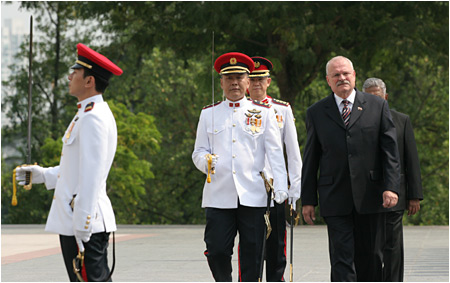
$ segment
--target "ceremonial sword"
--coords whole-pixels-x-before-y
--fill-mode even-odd
[[[31,14],[30,19],[30,33],[29,56],[29,72],[28,85],[28,118],[27,141],[27,149],[26,164],[29,165],[31,164],[31,143],[32,109],[32,62],[33,54],[32,50],[33,38],[33,18]],[[15,206],[18,204],[17,199],[16,192],[17,194],[16,183],[16,177],[15,179],[16,172],[16,169],[13,170],[13,193],[11,205]],[[26,175],[24,189],[29,190],[32,188],[32,172],[26,172]]]
[[[270,222],[270,205],[272,198],[272,194],[274,190],[273,186],[270,181],[267,180],[263,172],[261,170],[260,174],[264,182],[267,193],[267,204],[266,211],[264,215],[265,223],[268,229],[264,229],[263,244],[261,257],[260,270],[259,275],[258,282],[262,282],[264,263],[265,254],[266,250],[266,242],[269,237],[271,233],[272,229]]]
[[[214,31],[212,31],[212,53],[211,51],[212,57],[211,55],[212,61],[211,59],[212,65],[212,112],[211,110],[212,116],[212,126],[213,130],[211,144],[211,154],[209,155],[207,160],[208,166],[207,182],[210,183],[211,181],[211,174],[215,174],[215,169],[212,165],[212,158],[214,154]]]
[[[291,237],[290,243],[291,241],[290,248],[290,282],[293,282],[293,239],[294,241],[293,234],[293,229],[298,223],[299,217],[298,213],[294,209],[294,204],[292,203],[291,202],[290,209],[291,224],[290,229],[290,239]]]

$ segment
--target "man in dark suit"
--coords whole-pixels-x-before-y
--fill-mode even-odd
[[[400,157],[401,177],[399,197],[398,204],[394,207],[387,210],[386,217],[386,240],[383,257],[384,262],[383,271],[383,281],[390,282],[402,282],[404,273],[404,257],[403,234],[403,227],[402,222],[404,210],[408,209],[408,216],[413,215],[420,210],[420,202],[423,198],[419,160],[412,126],[408,115],[391,110],[392,117],[397,133],[397,140]],[[368,78],[363,85],[363,91],[380,97],[388,101],[388,96],[385,83],[381,79],[375,78]]]
[[[356,72],[350,59],[340,56],[331,58],[326,67],[326,79],[333,93],[308,108],[306,116],[307,137],[302,172],[302,213],[306,222],[311,225],[315,219],[315,207],[320,199],[320,212],[327,225],[331,268],[331,281],[382,281],[382,255],[384,240],[384,210],[397,205],[400,179],[400,170],[395,128],[392,120],[387,102],[375,96],[358,91],[355,87]]]

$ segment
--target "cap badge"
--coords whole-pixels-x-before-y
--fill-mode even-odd
[[[255,62],[255,68],[259,68],[261,64],[260,62]]]
[[[237,59],[233,57],[231,58],[230,59],[230,64],[232,65],[236,65],[237,61]]]

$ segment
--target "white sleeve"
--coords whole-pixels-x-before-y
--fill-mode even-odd
[[[269,162],[272,172],[274,180],[274,191],[284,191],[288,194],[287,181],[287,175],[284,158],[283,150],[280,133],[274,110],[272,107],[268,112],[268,116],[266,120],[267,126],[265,133],[265,144],[266,156]]]
[[[211,149],[208,136],[206,123],[204,111],[202,111],[199,120],[197,128],[197,134],[195,142],[194,150],[192,154],[192,159],[195,165],[199,170],[205,174],[207,174],[207,161],[204,155],[211,153]]]
[[[107,180],[103,180],[104,176],[107,176],[104,171],[109,169],[108,162],[108,136],[107,127],[104,120],[100,116],[94,115],[87,115],[80,121],[79,130],[80,149],[79,152],[79,188],[75,204],[73,218],[73,226],[75,230],[90,232],[93,225],[86,225],[90,228],[85,229],[87,220],[94,216],[99,197],[99,192],[103,184]]]
[[[290,106],[287,108],[286,115],[284,133],[283,141],[284,141],[286,148],[286,153],[288,165],[288,171],[290,183],[289,196],[294,199],[294,202],[300,198],[301,188],[301,179],[302,163],[296,128],[293,113]]]
[[[48,190],[55,189],[58,178],[59,172],[59,166],[55,166],[55,167],[44,168],[44,175],[45,185],[47,189]]]

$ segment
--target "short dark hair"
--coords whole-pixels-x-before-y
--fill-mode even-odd
[[[100,93],[104,93],[109,84],[109,81],[102,78],[97,75],[89,69],[85,68],[83,68],[84,70],[84,76],[82,77],[86,78],[88,76],[93,76],[95,79],[95,87],[96,91]]]

